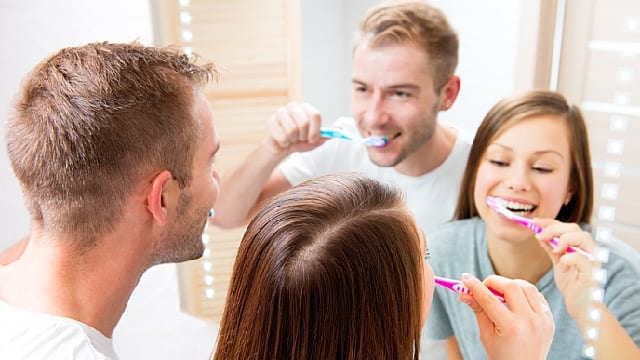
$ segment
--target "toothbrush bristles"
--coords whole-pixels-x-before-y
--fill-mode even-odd
[[[366,138],[365,141],[366,145],[374,147],[383,147],[387,144],[389,140],[385,137],[373,136]]]
[[[496,211],[509,219],[518,223],[526,226],[530,230],[536,233],[540,233],[542,230],[542,228],[531,220],[518,215],[506,207],[505,201],[502,199],[489,196],[486,200],[488,205]],[[579,248],[570,247],[567,248],[567,252],[578,252],[580,253],[592,261],[593,256],[584,250]],[[557,247],[557,239],[553,238],[550,242],[553,247]]]

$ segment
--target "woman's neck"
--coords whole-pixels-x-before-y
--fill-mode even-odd
[[[491,236],[487,233],[487,240],[488,254],[494,268],[496,274],[512,279],[523,279],[535,285],[552,267],[552,263],[545,251],[538,244],[532,233],[530,240],[517,242],[499,239]]]

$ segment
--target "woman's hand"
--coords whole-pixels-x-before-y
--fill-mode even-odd
[[[596,244],[589,233],[581,229],[577,224],[560,222],[556,220],[544,219],[534,219],[544,230],[536,235],[541,246],[545,249],[553,264],[556,285],[563,296],[569,314],[580,323],[587,314],[587,310],[590,302],[589,291],[596,283],[593,278],[593,271],[599,264],[576,252],[566,252],[569,246],[580,248],[590,253],[594,252]],[[548,241],[554,237],[558,240],[558,244],[554,249]]]
[[[513,280],[495,275],[490,276],[485,279],[484,284],[470,274],[463,274],[462,281],[472,293],[468,295],[461,295],[459,300],[469,305],[475,314],[480,331],[480,338],[489,359],[495,360],[502,359],[530,359],[534,360],[545,359],[550,348],[555,327],[548,303],[544,297],[535,286],[523,280]],[[488,288],[504,294],[507,306],[501,302]]]

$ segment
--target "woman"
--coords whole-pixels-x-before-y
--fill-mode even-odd
[[[240,245],[221,323],[214,359],[418,359],[421,329],[429,311],[434,285],[433,272],[424,259],[426,241],[398,191],[377,181],[353,174],[330,175],[307,181],[279,195],[264,207],[250,223]],[[516,354],[522,359],[522,349],[528,349],[529,359],[544,359],[553,333],[552,314],[545,312],[546,302],[532,285],[497,277],[487,279],[486,284],[506,294],[511,308],[505,308],[477,278],[466,275],[464,281],[475,296],[464,296],[462,300],[474,308],[488,341],[503,344],[494,359],[513,359]],[[514,338],[511,326],[525,317],[529,322],[518,331],[528,334],[527,338]],[[502,336],[496,336],[495,328],[503,329]]]
[[[536,285],[551,305],[557,333],[549,353],[549,359],[576,359],[592,345],[598,358],[609,359],[626,358],[637,350],[640,342],[640,272],[634,264],[640,263],[640,256],[622,242],[615,240],[602,244],[611,250],[607,265],[609,278],[604,287],[604,302],[592,297],[589,290],[594,288],[592,273],[597,263],[576,252],[566,252],[567,247],[572,245],[593,253],[596,244],[588,231],[593,205],[593,188],[591,163],[586,126],[579,109],[569,105],[560,94],[548,91],[530,91],[502,100],[491,109],[477,130],[463,179],[454,221],[429,234],[434,270],[441,276],[454,276],[465,270],[483,278],[495,274],[514,279],[523,279]],[[448,293],[435,292],[432,315],[427,326],[429,336],[436,339],[447,339],[449,358],[484,358],[483,344],[478,340],[478,329],[471,313],[465,311]],[[487,205],[487,197],[497,198],[518,215],[533,219],[544,228],[538,236],[529,229],[502,216]],[[560,244],[554,249],[548,241],[555,236]],[[590,311],[595,309],[600,315],[595,317]]]

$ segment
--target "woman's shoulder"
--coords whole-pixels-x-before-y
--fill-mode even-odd
[[[469,245],[473,243],[472,239],[477,239],[485,235],[485,229],[484,222],[478,217],[459,220],[453,220],[442,224],[435,227],[434,230],[426,234],[428,244],[430,249],[433,248],[449,248],[453,249],[458,248],[464,244]]]
[[[481,218],[477,217],[473,217],[473,218],[457,220],[451,220],[436,226],[433,230],[428,233],[427,236],[431,235],[434,236],[441,236],[453,233],[464,231],[476,231],[480,228],[484,232],[484,223]]]
[[[614,237],[612,237],[605,239],[599,239],[596,241],[599,246],[607,250],[608,254],[607,264],[606,265],[610,272],[616,272],[621,271],[626,272],[630,271],[635,276],[640,276],[640,252],[624,241]]]

